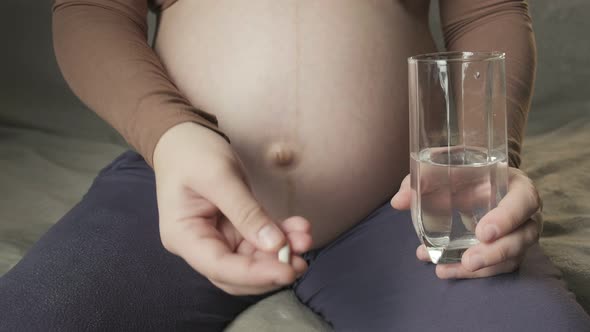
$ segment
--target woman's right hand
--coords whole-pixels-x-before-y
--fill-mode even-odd
[[[291,217],[277,224],[268,216],[256,200],[249,186],[239,158],[228,143],[218,134],[195,123],[182,123],[168,130],[160,139],[154,152],[154,168],[156,176],[157,195],[161,241],[167,250],[183,258],[189,265],[207,278],[215,285],[228,293],[236,295],[259,294],[275,290],[291,283],[306,270],[308,264],[298,255],[312,248],[310,223],[302,217]],[[278,250],[288,243],[291,249],[290,264],[281,263],[277,257]]]

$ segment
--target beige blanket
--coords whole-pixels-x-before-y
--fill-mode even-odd
[[[536,184],[544,202],[544,231],[540,242],[546,253],[563,272],[570,287],[576,294],[579,302],[590,312],[590,127],[590,116],[574,118],[568,123],[553,131],[528,138],[526,142],[525,169]],[[590,107],[586,107],[584,113],[590,114]]]

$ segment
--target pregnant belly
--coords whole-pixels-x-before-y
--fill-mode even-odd
[[[268,212],[278,220],[294,215],[304,216],[312,222],[315,247],[323,245],[357,222],[394,194],[408,170],[407,56],[435,49],[426,23],[427,3],[420,2],[372,1],[343,0],[323,1],[286,1],[265,0],[241,1],[220,0],[180,1],[162,13],[156,44],[156,49],[174,82],[194,105],[217,116],[221,128],[227,134],[244,165],[255,195]]]

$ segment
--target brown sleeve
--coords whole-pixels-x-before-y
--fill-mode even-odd
[[[510,166],[519,167],[521,162],[520,154],[528,112],[530,107],[536,67],[536,46],[527,1],[505,0],[442,0],[440,4],[441,12],[441,19],[446,47],[448,51],[501,51],[506,53],[507,122],[509,157]]]
[[[182,122],[196,122],[217,132],[227,139],[217,126],[217,119],[213,115],[194,108],[172,83],[159,59],[147,41],[147,24],[148,2],[144,0],[56,0],[53,9],[53,29],[54,47],[58,63],[66,80],[74,92],[84,103],[112,126],[152,165],[153,151],[160,137],[171,127]],[[159,1],[164,7],[174,1]]]

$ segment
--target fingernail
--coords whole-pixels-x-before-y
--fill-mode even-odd
[[[472,271],[476,271],[482,268],[485,264],[482,256],[476,254],[476,255],[469,256],[469,258],[467,262],[468,268]]]
[[[489,242],[495,240],[497,237],[499,232],[497,226],[493,225],[486,225],[483,230],[482,239],[485,242]]]
[[[283,237],[280,231],[276,225],[272,224],[266,224],[258,233],[258,237],[262,244],[266,249],[271,249],[275,248],[280,245],[281,241],[282,241]]]

